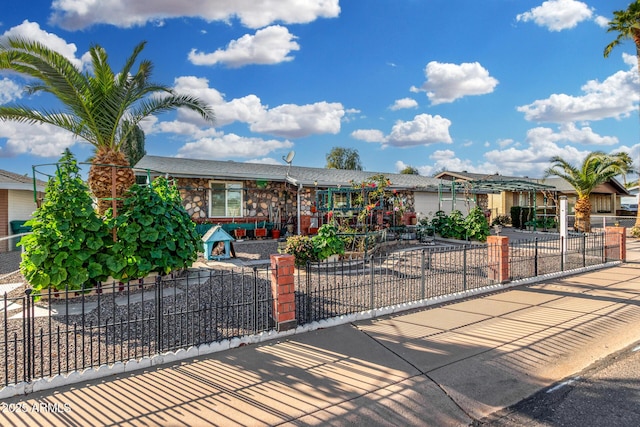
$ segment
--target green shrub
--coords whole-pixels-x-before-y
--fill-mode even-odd
[[[471,240],[476,240],[482,242],[486,241],[488,236],[490,235],[490,230],[488,222],[483,210],[478,207],[474,207],[470,212],[468,216],[464,219],[464,224],[466,231],[466,237]]]
[[[195,225],[182,205],[178,189],[164,178],[156,178],[150,186],[142,186],[135,184],[128,192],[123,206],[114,222],[117,229],[118,242],[113,247],[114,256],[108,266],[114,278],[130,280],[143,277],[152,272],[166,274],[172,271],[188,267],[197,259],[197,255],[202,243]]]
[[[93,207],[93,201],[80,175],[76,160],[67,149],[61,160],[56,176],[50,179],[45,190],[45,201],[35,212],[32,219],[25,224],[32,226],[32,234],[23,237],[20,242],[24,249],[20,269],[25,278],[36,292],[48,288],[55,290],[81,290],[91,288],[93,283],[105,280],[110,274],[106,267],[112,258],[110,247],[113,243],[110,231],[101,218],[98,217]]]
[[[287,238],[284,252],[294,256],[294,264],[299,267],[305,266],[309,262],[316,261],[314,246],[310,236],[296,235]]]
[[[491,226],[495,226],[497,225],[502,226],[511,225],[512,223],[511,217],[507,215],[499,215],[494,218],[494,219],[491,224]]]
[[[339,237],[337,227],[331,224],[323,224],[318,230],[317,234],[311,238],[315,255],[318,260],[325,260],[330,256],[336,254],[340,255],[345,253],[345,242]]]

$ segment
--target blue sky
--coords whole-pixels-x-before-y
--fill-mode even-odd
[[[295,150],[294,166],[325,167],[327,154],[334,146],[358,150],[364,170],[392,173],[410,164],[426,176],[443,169],[506,175],[541,176],[555,154],[578,164],[589,151],[627,151],[635,160],[640,157],[638,103],[640,90],[634,44],[629,40],[604,59],[602,50],[617,35],[605,32],[614,10],[627,9],[630,0],[348,0],[199,0],[179,1],[135,0],[32,0],[0,3],[0,37],[19,36],[33,37],[62,52],[83,68],[89,46],[97,43],[106,49],[116,71],[140,41],[148,41],[141,57],[154,62],[153,80],[170,86],[179,92],[197,95],[213,106],[217,119],[213,126],[184,111],[162,115],[144,123],[147,153],[157,155],[284,164],[282,157]],[[0,121],[0,169],[29,174],[32,165],[55,162],[67,146],[84,162],[91,154],[91,147],[59,129]],[[0,74],[0,104],[55,105],[43,95],[28,97],[21,90],[26,81],[15,74]]]

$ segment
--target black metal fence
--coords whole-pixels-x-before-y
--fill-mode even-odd
[[[271,268],[266,266],[225,270],[196,270],[180,277],[157,279],[155,283],[147,284],[136,282],[103,284],[89,293],[64,292],[35,295],[28,290],[26,294],[5,294],[0,300],[0,357],[4,362],[0,375],[0,386],[126,361],[272,330],[274,303],[271,288]],[[496,248],[488,245],[424,246],[377,256],[370,256],[328,263],[312,264],[295,272],[295,296],[297,323],[303,324],[324,319],[443,296],[494,285],[496,281],[491,272],[497,270],[491,254]],[[556,236],[542,239],[513,241],[509,244],[510,281],[617,260],[614,254],[619,252],[619,243],[607,241],[604,234],[595,233],[587,236],[571,236],[566,240],[567,252],[562,254],[562,240]]]
[[[431,247],[395,252],[388,255],[322,264],[310,264],[304,269],[299,269],[296,278],[296,306],[298,323],[302,324],[343,315],[422,300],[495,285],[496,281],[490,274],[490,270],[497,270],[497,261],[488,256],[498,248],[488,245],[464,245],[460,246]],[[619,253],[619,243],[607,243],[604,232],[570,236],[566,239],[566,252],[561,251],[563,240],[557,235],[545,238],[509,242],[509,281],[517,280],[620,260],[614,254]],[[610,250],[605,251],[605,242]]]
[[[16,297],[4,296],[0,301],[2,313],[2,335],[0,339],[0,349],[4,367],[0,373],[0,385],[7,385],[113,363],[137,359],[183,348],[254,334],[272,329],[272,298],[268,270],[256,268],[230,271],[220,270],[198,271],[187,276],[170,279],[164,278],[149,286],[138,282],[102,284],[89,294],[70,292],[47,292],[40,296],[28,292]]]

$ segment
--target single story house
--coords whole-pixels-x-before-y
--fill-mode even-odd
[[[0,237],[4,237],[16,234],[21,231],[18,227],[25,221],[31,219],[33,213],[37,207],[34,194],[41,196],[45,189],[46,183],[37,179],[34,189],[34,181],[31,176],[18,174],[0,169]],[[7,248],[4,244],[1,249],[6,250]],[[13,224],[14,230],[11,229]]]
[[[546,211],[554,214],[559,196],[567,196],[570,214],[577,199],[576,193],[572,186],[562,178],[554,177],[543,179],[524,177],[505,176],[498,174],[483,174],[463,172],[444,171],[437,175],[436,178],[470,184],[471,188],[482,188],[489,190],[493,188],[493,192],[486,195],[486,205],[493,215],[509,215],[512,206],[534,207],[539,211]],[[614,216],[620,214],[621,197],[630,196],[627,190],[617,179],[612,179],[595,188],[590,197],[593,215]]]
[[[279,165],[167,157],[146,155],[135,166],[137,175],[154,177],[167,175],[177,180],[184,206],[193,219],[199,223],[219,223],[254,224],[259,226],[263,223],[287,225],[299,234],[306,234],[322,224],[324,210],[318,201],[329,196],[332,209],[349,211],[348,190],[373,176],[382,174],[392,182],[389,188],[402,201],[404,210],[415,214],[416,221],[425,216],[432,216],[439,208],[449,212],[452,208],[445,200],[450,198],[450,187],[438,179],[418,175],[305,167],[290,165]]]

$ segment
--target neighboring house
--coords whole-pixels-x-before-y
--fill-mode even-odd
[[[248,223],[267,221],[281,224],[292,223],[297,224],[297,232],[305,234],[322,223],[323,211],[316,208],[316,195],[331,188],[331,207],[348,206],[345,193],[339,190],[351,189],[354,183],[361,183],[373,175],[384,174],[391,182],[390,188],[403,202],[405,211],[416,213],[418,217],[431,214],[440,209],[447,189],[439,191],[440,180],[425,176],[363,171],[303,167],[297,166],[248,163],[153,156],[147,155],[139,161],[136,167],[138,176],[148,175],[158,176],[167,174],[177,180],[185,208],[196,222],[227,223],[231,222]]]
[[[11,227],[12,221],[16,226],[20,222],[25,221],[30,219],[37,206],[34,197],[34,191],[41,196],[44,191],[46,183],[38,179],[35,190],[33,178],[27,175],[22,175],[10,172],[4,170],[0,170],[0,237],[5,237],[13,234]]]
[[[524,177],[504,176],[497,174],[480,174],[474,173],[445,171],[435,177],[445,180],[455,180],[462,183],[468,183],[473,188],[481,188],[489,192],[486,197],[479,195],[478,201],[495,215],[510,214],[511,207],[515,206],[530,207],[535,207],[538,212],[543,211],[554,212],[559,196],[567,196],[570,214],[576,201],[576,192],[564,179],[555,177],[543,179]],[[612,216],[617,214],[619,210],[622,196],[628,196],[629,194],[622,184],[615,179],[611,180],[597,187],[591,194],[592,213]]]

